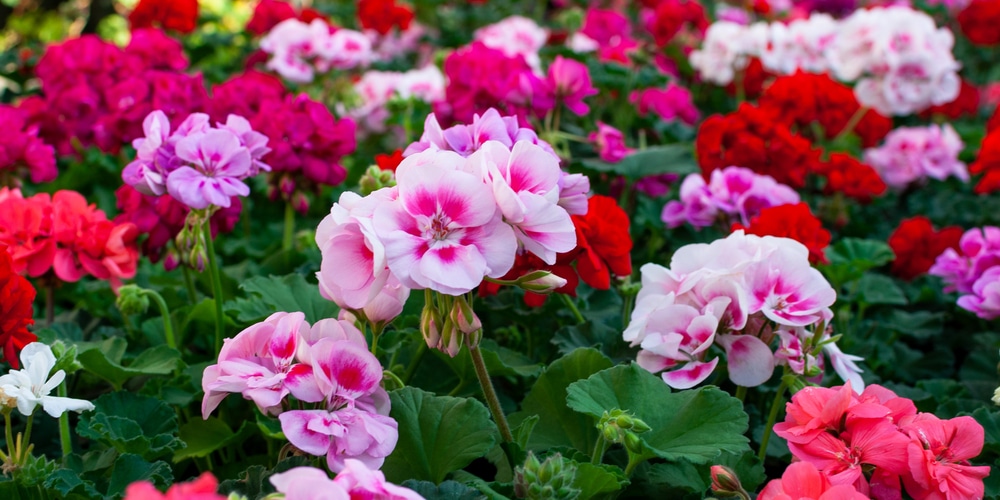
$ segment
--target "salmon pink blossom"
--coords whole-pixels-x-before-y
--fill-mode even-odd
[[[870,497],[855,490],[852,486],[843,484],[833,485],[827,475],[819,470],[809,462],[795,462],[788,466],[780,479],[771,480],[760,493],[756,500],[866,500]]]

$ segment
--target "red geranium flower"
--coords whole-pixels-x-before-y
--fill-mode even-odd
[[[978,112],[980,101],[980,93],[978,88],[962,78],[959,95],[952,101],[941,105],[932,106],[919,114],[923,118],[929,118],[935,115],[942,115],[951,119],[957,119],[963,116],[975,116]]]
[[[376,154],[375,159],[376,163],[380,170],[395,172],[398,165],[402,162],[403,158],[402,150],[397,148],[391,155],[381,154]]]
[[[397,25],[401,31],[407,30],[415,14],[409,7],[396,4],[395,0],[357,0],[357,13],[360,24],[365,29],[372,29],[383,35],[387,34]]]
[[[975,44],[988,46],[1000,43],[1000,32],[997,28],[1000,24],[1000,3],[995,0],[973,0],[967,7],[958,14],[957,19],[962,31],[969,40]]]
[[[748,234],[754,234],[760,236],[771,236],[791,238],[805,245],[809,251],[809,261],[814,264],[818,262],[827,263],[824,251],[831,241],[831,234],[822,227],[822,223],[811,211],[808,205],[801,202],[797,204],[789,204],[765,208],[756,216],[752,217],[748,227],[737,223],[732,226],[733,231],[742,229]]]
[[[582,280],[595,289],[606,290],[610,288],[610,275],[627,276],[632,272],[630,253],[633,245],[629,232],[629,219],[626,213],[619,207],[614,199],[606,196],[594,195],[588,201],[588,213],[584,216],[572,215],[577,234],[577,245],[581,252],[577,259],[577,270]]]
[[[940,254],[949,248],[957,249],[963,232],[962,228],[955,226],[944,227],[939,231],[935,231],[930,220],[923,216],[916,216],[902,221],[897,228],[888,238],[888,243],[894,252],[896,257],[892,264],[891,271],[894,275],[909,281],[927,272]]]
[[[832,153],[829,160],[820,164],[816,172],[827,179],[826,192],[840,192],[849,197],[862,202],[868,202],[873,197],[883,194],[886,190],[887,186],[875,170],[867,164],[862,163],[850,155],[842,153]]]
[[[140,0],[129,16],[131,29],[151,27],[155,24],[166,30],[172,30],[182,33],[190,33],[196,28],[198,15],[198,0]]]
[[[982,142],[981,148],[975,162],[970,165],[969,170],[971,174],[984,174],[977,184],[974,189],[975,193],[983,194],[997,191],[1000,187],[1000,131],[995,130],[986,135]]]
[[[32,304],[36,293],[34,287],[22,276],[14,272],[12,258],[6,246],[0,244],[0,359],[4,359],[15,369],[19,368],[18,353],[24,347],[38,338],[26,328],[34,323]]]

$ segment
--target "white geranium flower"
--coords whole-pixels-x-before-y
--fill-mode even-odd
[[[65,371],[59,370],[49,378],[49,374],[57,361],[49,346],[36,342],[26,345],[19,355],[23,366],[22,370],[10,370],[9,374],[0,376],[0,390],[9,397],[16,398],[18,411],[29,417],[40,403],[45,412],[56,419],[68,410],[79,412],[94,410],[94,405],[88,401],[63,397],[49,396],[50,392],[65,380]]]

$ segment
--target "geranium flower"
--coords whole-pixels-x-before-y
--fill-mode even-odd
[[[596,121],[597,131],[590,134],[588,138],[595,146],[598,152],[599,157],[604,161],[611,163],[616,163],[622,160],[630,153],[630,149],[626,145],[623,133],[619,130],[600,121]]]
[[[816,466],[809,462],[796,462],[789,465],[783,473],[781,479],[775,479],[770,481],[761,492],[756,500],[866,500],[870,497],[857,491],[853,486],[841,484],[833,485],[825,473],[817,470]]]
[[[963,231],[959,226],[949,226],[937,231],[933,228],[930,220],[922,216],[917,216],[908,219],[904,219],[888,238],[888,243],[895,255],[891,268],[893,274],[905,280],[912,280],[928,271],[934,263],[936,258],[948,249],[957,250]]]
[[[805,245],[809,251],[809,263],[828,263],[824,252],[831,240],[830,232],[822,227],[822,223],[811,211],[808,205],[804,203],[796,203],[767,207],[762,209],[759,215],[753,217],[747,227],[737,223],[732,226],[733,230],[745,230],[747,234],[766,235],[791,238]]]
[[[188,136],[178,141],[175,150],[178,158],[187,163],[170,173],[167,179],[167,190],[171,196],[194,209],[203,209],[211,205],[228,208],[231,196],[247,196],[250,188],[240,180],[250,173],[252,162],[251,154],[236,135],[227,130],[216,129]]]
[[[912,439],[908,447],[910,475],[903,475],[903,481],[908,493],[916,498],[941,498],[949,500],[972,498],[983,498],[984,492],[983,479],[990,474],[990,466],[970,466],[969,461],[981,453],[984,441],[984,428],[971,416],[963,416],[944,421],[932,414],[922,413],[900,428]]]
[[[31,416],[39,404],[50,416],[57,418],[67,411],[90,411],[95,408],[93,404],[84,400],[49,395],[65,378],[65,372],[61,369],[50,375],[51,370],[55,367],[57,361],[49,346],[34,341],[23,348],[19,356],[24,368],[19,370],[12,369],[9,373],[0,377],[0,390],[9,397],[15,398],[18,410],[25,416]]]
[[[382,500],[421,500],[423,497],[411,490],[387,482],[382,472],[368,468],[363,462],[353,459],[346,459],[344,467],[332,481],[324,471],[310,467],[296,467],[284,472],[272,475],[269,479],[279,493],[283,493],[288,499],[303,500],[346,500],[354,498],[376,498]]]
[[[177,31],[181,33],[190,33],[196,28],[198,15],[198,0],[140,0],[128,17],[132,29],[142,28],[158,24],[165,29]]]
[[[828,433],[821,433],[807,443],[802,444],[789,442],[789,447],[795,457],[812,464],[829,476],[832,483],[839,485],[853,485],[863,491],[867,490],[867,480],[863,472],[864,467],[873,466],[885,473],[898,476],[908,472],[907,453],[906,449],[909,441],[892,422],[884,419],[848,419],[840,436]]]
[[[211,472],[204,472],[193,481],[172,484],[165,494],[160,492],[151,482],[145,480],[133,482],[126,488],[124,500],[224,500],[228,498],[217,493],[218,481]]]
[[[610,288],[611,274],[621,277],[629,276],[632,271],[631,256],[632,242],[629,232],[629,218],[613,198],[600,195],[593,195],[588,202],[589,207],[586,215],[574,215],[572,218],[577,230],[577,245],[582,251],[577,260],[577,270],[582,280],[592,287],[605,290]]]
[[[593,87],[587,66],[577,61],[557,56],[549,67],[546,79],[542,82],[543,94],[539,107],[550,108],[560,102],[566,105],[567,109],[579,116],[585,116],[589,111],[589,106],[584,102],[585,98],[598,94],[598,90]]]
[[[36,293],[34,288],[29,281],[15,272],[13,268],[13,262],[6,246],[0,243],[0,355],[15,369],[19,368],[18,353],[27,345],[35,341],[37,337],[26,328],[34,322],[32,304]]]

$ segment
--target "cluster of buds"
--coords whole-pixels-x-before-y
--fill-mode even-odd
[[[290,204],[298,212],[302,214],[307,214],[309,210],[310,204],[306,191],[300,187],[311,185],[302,176],[287,172],[276,172],[269,175],[269,181],[267,192],[269,199],[273,201],[281,199]],[[295,177],[301,177],[297,182]]]
[[[451,296],[432,291],[428,289],[425,293],[425,306],[421,315],[420,330],[428,347],[438,349],[454,357],[460,352],[463,342],[471,349],[477,347],[482,337],[482,323],[473,310],[471,304],[471,296]]]
[[[200,272],[204,271],[208,262],[207,245],[203,228],[209,221],[211,214],[211,208],[207,210],[192,210],[188,215],[183,228],[177,235],[174,240],[175,245],[180,261],[191,268]]]
[[[631,454],[642,454],[643,446],[638,434],[646,432],[651,429],[645,422],[624,410],[618,409],[604,412],[597,425],[604,439],[609,443],[622,443]]]
[[[569,500],[576,499],[580,494],[582,490],[572,487],[576,474],[576,466],[567,461],[558,453],[549,456],[541,463],[533,452],[529,452],[524,465],[515,468],[514,491],[517,498],[535,500],[549,499],[556,500]]]
[[[385,170],[377,165],[370,165],[360,179],[359,184],[362,196],[366,196],[380,189],[388,187],[392,187],[396,185],[395,173],[391,170]]]

